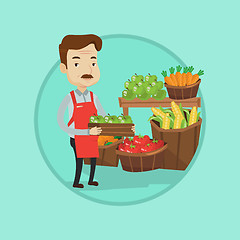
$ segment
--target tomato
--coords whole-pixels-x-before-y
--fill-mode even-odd
[[[154,143],[149,143],[141,147],[141,152],[144,152],[142,153],[146,152],[150,152],[155,150],[153,144]]]
[[[157,140],[155,139],[151,142],[153,143],[153,147],[155,150],[160,148],[164,146],[164,141],[160,140]]]
[[[130,146],[133,142],[133,140],[128,138],[129,137],[125,138],[124,142],[124,146]]]
[[[132,144],[130,146],[126,146],[125,148],[125,152],[132,153],[140,153],[141,151],[140,147]]]
[[[164,141],[162,140],[158,140],[158,148],[160,148],[164,146]]]
[[[118,148],[119,151],[123,151],[124,153],[125,149],[124,145],[125,144],[121,143]]]
[[[139,135],[135,135],[133,139],[133,144],[142,146],[143,145],[145,144],[145,141],[143,136]]]
[[[146,135],[142,138],[144,139],[144,143],[147,144],[152,142],[152,141],[148,135]]]

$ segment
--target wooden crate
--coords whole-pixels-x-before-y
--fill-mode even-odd
[[[100,127],[102,128],[102,131],[100,135],[105,136],[121,136],[130,137],[134,136],[134,132],[131,129],[134,124],[120,123],[89,123],[87,128]]]
[[[193,124],[192,125],[182,129],[163,129],[159,127],[159,122],[152,120],[150,122],[152,130],[152,134],[153,138],[162,140],[168,144],[168,147],[165,153],[165,158],[163,164],[163,169],[184,170],[187,168],[193,158],[198,146],[200,134],[200,131],[202,120],[200,117],[198,122]]]
[[[125,140],[122,138],[117,141],[109,145],[99,146],[98,145],[99,153],[99,158],[96,159],[96,165],[102,166],[117,167],[119,162],[119,159],[116,153],[116,148],[118,148],[119,144],[123,142]],[[84,163],[88,165],[92,162],[91,161],[90,158],[84,158]]]

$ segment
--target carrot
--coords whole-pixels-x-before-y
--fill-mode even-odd
[[[186,76],[187,78],[188,67],[184,67],[182,75],[182,86],[186,86],[187,79]]]
[[[170,77],[172,80],[174,86],[175,86],[179,85],[177,84],[177,80],[175,74],[174,75],[175,70],[176,69],[172,67],[170,68],[169,69],[170,73]]]
[[[202,70],[198,70],[200,71],[196,74],[194,74],[190,83],[190,84],[194,84],[195,83],[199,80],[199,76],[204,75],[204,71]]]
[[[191,84],[192,76],[193,76],[192,73],[193,69],[194,71],[194,67],[192,66],[188,68],[187,79],[187,80],[186,84],[189,85]]]
[[[177,71],[175,75],[176,77],[178,86],[182,86],[182,74],[180,72],[182,68],[179,64],[176,68],[176,72]]]
[[[165,83],[167,83],[169,85],[173,85],[172,79],[171,78],[167,76],[167,71],[162,71],[162,73],[161,73],[164,77]]]

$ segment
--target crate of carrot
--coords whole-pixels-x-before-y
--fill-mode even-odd
[[[123,137],[119,136],[99,136],[98,140],[98,144],[99,156],[96,160],[96,164],[100,166],[117,167],[119,162],[119,158],[116,153],[116,149],[123,141],[124,140]],[[89,158],[84,158],[84,163],[88,165],[91,163],[91,159]]]
[[[165,82],[165,86],[167,89],[169,97],[173,99],[186,99],[196,97],[199,87],[199,85],[201,81],[200,77],[204,74],[204,70],[200,70],[195,74],[191,73],[195,70],[193,66],[187,67],[182,68],[179,64],[176,68],[172,67],[168,69],[170,74],[168,75],[167,71],[162,71],[161,75],[162,74],[164,78]]]

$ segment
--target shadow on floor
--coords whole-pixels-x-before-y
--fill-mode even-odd
[[[87,185],[87,181],[79,181],[86,186],[88,186],[86,190],[99,190],[118,189],[143,188],[147,187],[152,184],[164,184],[171,185],[176,183],[180,181],[184,177],[185,173],[184,171],[167,170],[159,169],[151,171],[145,172],[135,173],[123,171],[121,164],[116,168],[114,167],[109,167],[97,166],[95,175],[95,179],[100,183],[98,187],[91,187]],[[89,175],[90,167],[85,165],[83,170],[84,174]],[[72,185],[72,182],[68,182],[67,184]]]

